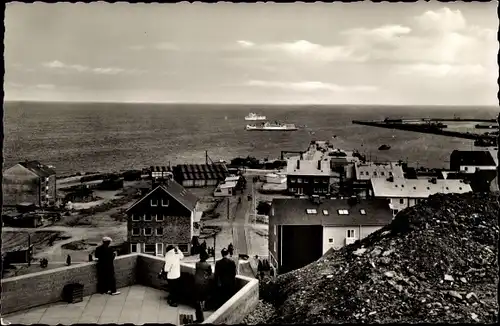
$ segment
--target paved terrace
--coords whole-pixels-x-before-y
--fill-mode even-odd
[[[131,323],[135,324],[154,323],[168,323],[176,325],[182,325],[182,315],[190,315],[195,319],[195,311],[191,306],[192,301],[194,268],[186,263],[181,265],[181,279],[184,295],[178,308],[170,307],[166,301],[167,293],[163,288],[165,282],[158,279],[157,274],[163,265],[163,259],[143,254],[133,254],[118,257],[115,261],[115,272],[120,295],[116,296],[96,294],[96,279],[95,262],[87,263],[4,279],[2,281],[2,317],[11,322],[21,324],[49,324],[47,325],[86,323]],[[218,324],[230,324],[239,323],[258,303],[258,280],[238,275],[237,280],[238,293],[216,310],[205,312],[205,323]],[[61,301],[64,284],[79,283],[84,285],[84,302],[70,304]]]

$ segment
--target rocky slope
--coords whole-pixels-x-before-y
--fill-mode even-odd
[[[319,260],[299,270],[279,276],[275,281],[263,282],[260,296],[267,302],[262,302],[252,315],[246,318],[245,323],[311,323],[368,322],[383,323],[458,322],[487,323],[496,322],[498,315],[497,287],[498,283],[498,242],[499,232],[498,223],[499,205],[497,196],[475,194],[453,195],[438,194],[430,197],[421,203],[400,213],[391,224],[360,241],[336,251],[329,251]]]

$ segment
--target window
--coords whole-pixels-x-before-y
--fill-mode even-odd
[[[347,232],[347,238],[355,238],[355,230],[353,229],[348,229]]]
[[[273,244],[275,254],[276,252],[277,254],[277,241],[275,240]]]
[[[163,254],[163,243],[156,243],[156,256],[163,256],[164,252]]]
[[[157,214],[156,217],[156,221],[163,221],[164,219],[164,215],[160,214]]]
[[[140,215],[131,214],[133,215],[131,215],[132,221],[140,221],[141,219],[140,220]]]
[[[404,200],[402,197],[399,201],[400,204],[404,204]]]
[[[158,216],[157,214],[151,214],[151,220],[157,220]]]
[[[296,179],[294,178],[290,178],[290,182],[293,183],[297,182],[296,181]]]
[[[463,168],[466,170],[464,171],[468,171],[468,167]]]
[[[162,199],[161,202],[161,206],[166,207],[170,206],[169,205],[169,200]],[[219,190],[220,192],[220,189]]]
[[[391,172],[388,173],[390,174],[388,175],[393,176],[393,173]]]
[[[306,209],[307,214],[317,214],[317,210],[315,209]]]
[[[187,253],[189,248],[188,244],[179,244],[178,246],[180,250],[184,253]]]
[[[145,228],[144,230],[144,234],[145,236],[149,236],[152,235],[152,228]]]
[[[296,188],[290,188],[290,192],[295,192],[296,190]]]
[[[136,243],[131,243],[130,246],[130,252],[133,253],[137,253],[138,251],[138,247]]]
[[[277,233],[277,225],[274,225],[273,232],[275,233],[273,233],[276,237]]]
[[[377,172],[375,170],[373,173],[374,176],[377,176]]]
[[[333,238],[329,238],[328,242],[332,244],[334,243],[334,239]]]
[[[305,183],[309,183],[309,179],[308,178],[304,178],[303,182]]]
[[[381,176],[385,176],[385,174],[383,170],[381,173]]]
[[[449,187],[446,187],[446,190],[449,190]]]
[[[364,172],[362,171],[360,171],[360,175],[364,175]]]
[[[318,179],[314,179],[314,183],[319,183],[319,180]]]
[[[155,254],[156,252],[156,245],[154,244],[144,244],[144,253],[151,254]]]
[[[462,187],[459,187],[459,190],[462,190]]]
[[[152,199],[151,198],[150,203],[152,207],[158,206],[158,200],[156,199]]]
[[[338,212],[339,215],[348,215],[349,213],[349,211],[344,209],[339,209]]]
[[[152,215],[149,215],[145,214],[144,217],[144,221],[152,221]]]
[[[302,183],[302,178],[298,178],[297,181],[297,183]]]
[[[163,234],[163,228],[156,228],[156,235],[158,236],[162,236]]]
[[[132,228],[132,236],[140,236],[140,228]]]
[[[364,209],[360,209],[360,214],[362,215],[366,215],[366,211]]]
[[[327,179],[323,179],[323,183],[326,184],[327,184],[329,180]]]
[[[323,215],[329,215],[329,214],[328,210],[325,209],[321,212],[323,212]]]

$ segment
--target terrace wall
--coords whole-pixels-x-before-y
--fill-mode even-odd
[[[62,300],[63,289],[66,284],[71,283],[78,283],[83,284],[84,297],[96,293],[97,289],[97,281],[96,262],[88,262],[90,263],[79,264],[71,266],[67,266],[35,273],[4,279],[1,282],[1,313],[6,314],[27,309],[38,306],[57,302]],[[133,254],[131,255],[117,256],[114,264],[117,287],[126,287],[135,284],[136,278],[137,256]]]

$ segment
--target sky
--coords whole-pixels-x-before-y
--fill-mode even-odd
[[[171,4],[85,3],[28,4],[12,3],[6,4],[5,25],[5,100],[117,102],[159,102],[277,104],[375,104],[398,105],[497,105],[498,77],[497,2],[481,3],[450,2],[382,3],[361,2],[357,3],[272,4],[190,3]]]

